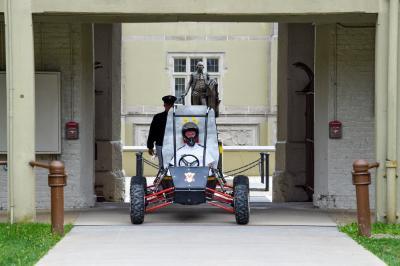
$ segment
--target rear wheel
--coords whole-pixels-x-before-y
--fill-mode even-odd
[[[249,181],[247,176],[236,176],[234,179],[234,211],[237,224],[242,224],[240,225],[248,224],[249,220],[250,212],[249,189]]]
[[[130,189],[130,216],[132,224],[142,224],[144,220],[145,206],[145,191],[144,186],[146,185],[146,181],[144,177],[141,177],[135,176],[131,178]]]

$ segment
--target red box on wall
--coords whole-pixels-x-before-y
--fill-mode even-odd
[[[334,120],[329,122],[329,138],[334,139],[338,139],[342,138],[342,124],[341,122],[337,120]]]
[[[65,129],[66,139],[69,140],[74,140],[79,139],[79,123],[78,123],[74,121],[70,121],[66,123]]]

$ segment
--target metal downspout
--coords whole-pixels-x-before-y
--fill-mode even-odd
[[[387,133],[387,153],[386,162],[387,184],[387,223],[396,223],[397,217],[396,218],[397,182],[396,178],[397,164],[396,159],[397,155],[397,81],[398,48],[398,22],[399,0],[390,0],[389,7],[389,35],[388,66],[388,85],[387,104],[388,108],[387,119],[387,124],[388,128]]]
[[[13,55],[10,51],[11,42],[8,39],[11,34],[11,25],[10,19],[11,13],[11,1],[5,1],[5,10],[4,14],[5,18],[6,44],[6,70],[8,75],[12,75],[12,59]],[[12,167],[8,167],[7,173],[8,181],[8,197],[9,205],[8,203],[9,213],[9,221],[12,225],[14,222],[14,210],[15,206],[14,197],[14,176]],[[13,109],[12,105],[13,103],[12,99],[13,95],[13,89],[9,78],[6,79],[7,85],[7,112],[8,120],[12,120],[14,118],[13,113]],[[8,166],[12,165],[12,156],[10,156],[10,151],[14,150],[13,143],[9,140],[13,133],[13,127],[8,125],[12,123],[8,123],[7,132],[7,158]]]
[[[385,222],[386,208],[386,172],[385,168],[386,152],[387,142],[386,144],[387,130],[387,100],[388,56],[388,3],[385,1],[380,1],[380,12],[379,12],[376,24],[375,57],[375,132],[376,140],[375,147],[376,161],[380,163],[381,166],[377,168],[376,173],[375,205],[376,215],[376,220],[380,222]]]

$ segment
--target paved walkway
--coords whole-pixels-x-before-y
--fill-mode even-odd
[[[261,265],[386,265],[381,261],[344,234],[338,232],[331,213],[323,212],[303,204],[253,204],[250,224],[246,226],[235,225],[233,216],[218,209],[198,206],[175,206],[146,216],[144,225],[134,226],[129,223],[129,210],[120,205],[107,205],[81,213],[77,219],[75,228],[41,260],[38,265],[160,265],[164,266],[171,265],[177,266],[182,265],[226,265],[230,266]]]

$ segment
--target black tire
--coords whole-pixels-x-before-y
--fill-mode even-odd
[[[233,182],[233,187],[234,187],[239,184],[243,185],[247,185],[245,186],[249,187],[249,180],[247,176],[241,175],[237,175],[239,176],[235,176]]]
[[[130,216],[132,224],[142,224],[144,220],[145,208],[145,191],[144,186],[146,185],[145,178],[143,177],[139,177],[135,176],[131,178],[130,189]]]
[[[234,178],[234,211],[237,224],[243,225],[248,224],[250,215],[249,189],[249,182],[248,177],[244,176],[238,176]]]
[[[143,186],[145,195],[149,194],[147,192],[147,181],[145,177],[141,177],[143,178]]]

